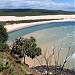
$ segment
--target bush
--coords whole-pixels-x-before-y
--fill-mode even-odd
[[[4,68],[3,67],[3,63],[0,62],[0,72],[2,72]]]
[[[0,72],[3,72],[3,75],[7,75],[5,74],[6,72],[7,74],[8,75],[8,74],[12,75],[16,75],[13,64],[7,63],[7,61],[4,65],[4,62],[0,62]]]
[[[11,75],[15,75],[14,67],[11,63],[9,66],[9,72]]]
[[[8,49],[10,47],[5,43],[0,43],[0,50],[4,49]]]
[[[0,43],[6,42],[8,38],[8,36],[6,28],[5,29],[3,25],[0,25]]]

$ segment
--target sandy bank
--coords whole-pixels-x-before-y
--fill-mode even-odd
[[[74,15],[43,15],[41,16],[26,16],[22,17],[10,16],[0,16],[0,21],[10,21],[14,20],[12,21],[25,20],[29,20],[42,19],[58,19],[62,18],[67,19],[68,18],[69,19],[74,18]]]
[[[60,19],[58,20],[45,21],[39,22],[27,23],[21,23],[17,24],[7,25],[5,27],[7,30],[7,32],[11,32],[15,30],[16,30],[27,27],[34,26],[35,25],[49,23],[54,22],[58,22],[71,21],[75,21],[74,15],[47,15],[43,16],[28,16],[22,17],[8,16],[0,16],[0,21],[11,21],[11,20],[15,21],[19,20],[17,21],[22,20],[30,20],[43,19]]]

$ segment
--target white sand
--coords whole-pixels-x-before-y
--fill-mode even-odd
[[[15,20],[13,21],[22,20],[29,20],[42,19],[58,19],[65,18],[63,19],[71,18],[69,19],[74,18],[74,15],[43,15],[41,16],[26,16],[22,17],[10,16],[0,16],[0,21],[10,21]]]
[[[73,15],[45,15],[43,16],[26,16],[22,17],[8,16],[0,16],[0,21],[15,21],[26,20],[30,20],[43,19],[61,19],[59,20],[46,21],[39,22],[27,23],[21,23],[17,24],[7,25],[4,27],[8,30],[6,31],[9,32],[23,28],[33,26],[35,25],[49,23],[54,22],[58,22],[71,21],[75,21],[75,16]],[[62,18],[63,18],[63,19],[62,20]]]

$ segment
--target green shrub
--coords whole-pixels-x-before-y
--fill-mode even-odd
[[[6,42],[8,40],[8,36],[6,28],[4,28],[4,26],[0,24],[0,43]]]
[[[11,63],[9,66],[9,72],[11,75],[15,75],[14,67]]]
[[[0,62],[0,72],[4,71],[3,70],[3,63]]]
[[[8,49],[10,47],[5,43],[0,43],[0,50],[4,49]]]

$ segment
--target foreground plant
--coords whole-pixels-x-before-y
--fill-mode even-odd
[[[8,47],[8,44],[7,46],[6,42],[8,38],[8,36],[6,28],[5,29],[3,25],[0,25],[0,50],[5,49],[9,48]]]
[[[8,38],[8,36],[6,28],[5,29],[3,25],[0,25],[0,43],[6,42]]]

